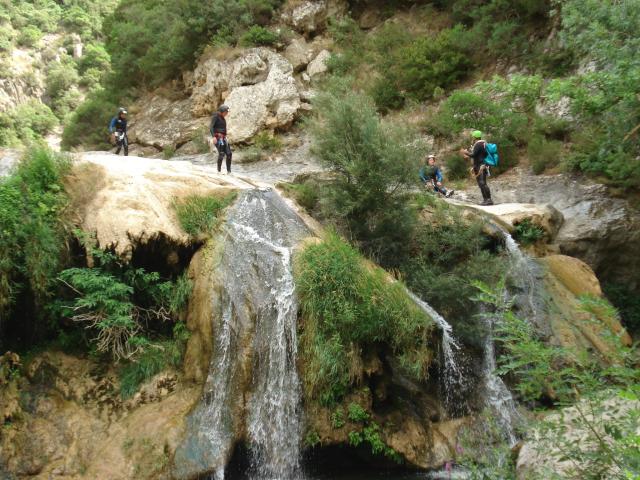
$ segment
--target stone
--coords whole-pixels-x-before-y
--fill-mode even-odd
[[[312,45],[307,43],[303,37],[296,37],[288,45],[283,53],[283,55],[291,64],[296,73],[305,69],[305,68],[317,53],[314,49]]]
[[[297,84],[293,76],[293,66],[285,57],[265,48],[254,48],[246,51],[233,60],[219,60],[211,58],[202,61],[194,72],[191,101],[191,112],[194,116],[209,115],[223,102],[231,108],[227,118],[230,141],[235,142],[246,142],[263,128],[286,128],[297,118],[301,103]]]
[[[74,165],[74,171],[68,183],[72,211],[77,212],[77,223],[85,232],[94,232],[101,248],[112,245],[117,253],[125,257],[130,255],[136,242],[144,242],[161,235],[180,246],[192,242],[178,223],[172,206],[174,199],[190,195],[222,195],[237,189],[252,188],[254,186],[234,176],[222,176],[207,168],[193,165],[188,162],[174,162],[134,157],[124,157],[103,153],[85,153]]]
[[[525,220],[529,220],[535,225],[539,226],[546,232],[546,241],[553,241],[562,225],[564,221],[563,215],[555,208],[551,205],[547,204],[542,205],[538,204],[504,203],[489,207],[478,205],[471,205],[470,208],[483,212],[497,218],[502,225],[506,225],[509,231],[513,232],[516,226]]]
[[[325,0],[315,1],[307,1],[298,2],[288,2],[283,9],[281,18],[283,22],[299,32],[305,34],[313,33],[324,28],[327,14],[327,3]]]
[[[327,50],[322,50],[316,57],[313,61],[311,61],[307,68],[307,73],[311,79],[321,74],[326,73],[328,69],[327,62],[331,55],[331,53]]]
[[[489,181],[494,202],[541,204],[550,204],[563,215],[564,219],[555,239],[563,254],[579,258],[585,262],[594,270],[601,281],[627,285],[632,290],[640,291],[640,211],[632,206],[628,200],[611,196],[606,186],[591,181],[587,179],[567,174],[543,175],[534,175],[522,168],[517,167],[511,171]],[[477,187],[470,190],[471,198],[478,200],[480,196]]]

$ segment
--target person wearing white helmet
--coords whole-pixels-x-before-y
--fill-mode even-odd
[[[121,149],[124,148],[124,155],[128,157],[128,147],[127,124],[127,109],[120,107],[117,115],[113,117],[109,125],[109,131],[111,135],[111,142],[117,146],[116,155],[119,155]]]
[[[446,197],[450,197],[454,194],[454,190],[447,190],[443,185],[443,176],[441,170],[437,165],[435,155],[431,154],[426,158],[426,164],[422,166],[419,172],[419,176],[426,187],[432,188],[437,193],[441,193]]]
[[[216,148],[218,153],[217,171],[221,172],[222,161],[226,156],[226,167],[227,175],[231,173],[232,152],[227,137],[227,130],[226,117],[229,112],[229,107],[226,105],[222,105],[212,117],[210,127],[210,131]]]

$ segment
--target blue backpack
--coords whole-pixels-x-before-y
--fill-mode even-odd
[[[496,144],[492,143],[485,142],[485,148],[487,155],[484,161],[485,164],[491,166],[496,167],[499,163],[499,159],[498,148]]]

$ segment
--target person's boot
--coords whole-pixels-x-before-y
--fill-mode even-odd
[[[454,190],[449,190],[446,195],[447,198],[449,198],[453,196],[454,192]]]
[[[494,204],[491,198],[486,199],[483,203],[483,205],[487,206],[491,206],[494,205]]]

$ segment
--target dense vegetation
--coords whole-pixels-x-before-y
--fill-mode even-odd
[[[103,32],[106,39],[106,52],[110,59],[111,74],[100,78],[101,82],[75,111],[63,135],[63,145],[68,148],[80,145],[96,147],[104,142],[104,131],[109,120],[118,106],[136,97],[139,89],[155,87],[169,80],[179,77],[182,71],[192,67],[196,58],[207,46],[230,47],[240,42],[244,45],[266,45],[274,43],[277,39],[276,34],[265,28],[281,0],[216,0],[204,2],[191,0],[181,2],[144,0],[135,2],[122,2],[105,21]]]
[[[432,321],[409,297],[402,283],[393,283],[385,272],[371,265],[367,265],[358,252],[334,234],[329,234],[323,242],[306,248],[297,260],[296,280],[305,319],[301,340],[302,354],[305,359],[305,389],[307,397],[329,405],[339,400],[361,380],[361,356],[363,352],[370,354],[378,348],[389,348],[407,374],[418,380],[424,379],[434,354],[429,348],[429,340],[434,326]]]
[[[187,335],[185,326],[180,320],[191,290],[190,282],[183,275],[164,278],[157,272],[133,266],[111,252],[96,248],[94,240],[79,232],[70,234],[69,203],[63,182],[71,164],[67,157],[40,148],[28,150],[11,176],[0,179],[0,320],[0,348],[12,348],[23,352],[50,341],[67,351],[76,350],[93,352],[100,359],[121,361],[122,387],[123,396],[135,392],[139,383],[170,365],[180,365]],[[79,243],[88,254],[80,256],[70,246]],[[91,258],[90,267],[84,263],[87,257]]]
[[[40,149],[35,149],[26,154],[13,174],[0,180],[0,320],[0,345],[4,346],[7,331],[12,331],[16,341],[28,343],[42,339],[49,329],[44,309],[52,298],[55,287],[55,277],[64,262],[66,233],[63,214],[68,202],[63,185],[63,177],[69,166],[68,158]],[[6,320],[15,314],[21,318],[12,324]]]
[[[57,2],[50,0],[39,0],[35,2],[3,0],[0,4],[0,68],[3,78],[23,83],[34,92],[34,98],[29,102],[6,112],[0,113],[0,146],[17,146],[27,144],[43,137],[61,122],[65,123],[70,115],[81,103],[84,95],[96,88],[110,70],[110,57],[104,47],[102,32],[103,20],[115,7],[117,1],[75,0]],[[32,58],[31,64],[25,65],[20,61],[13,61],[12,52],[16,49],[27,50],[27,55]],[[75,42],[82,42],[84,47],[83,57],[79,58],[72,57]]]

